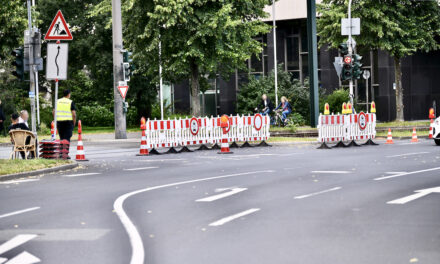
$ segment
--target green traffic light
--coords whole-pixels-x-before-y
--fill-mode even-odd
[[[16,70],[12,72],[12,75],[16,76],[18,79],[23,81],[24,79],[24,48],[20,48],[22,47],[15,49],[11,52],[11,55],[15,57],[15,60],[11,63],[14,67],[15,65]]]
[[[348,47],[347,43],[342,43],[338,46],[339,52],[340,52],[342,56],[344,56],[348,54]]]

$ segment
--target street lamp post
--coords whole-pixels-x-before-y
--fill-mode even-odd
[[[277,63],[277,44],[276,25],[276,15],[275,0],[273,0],[272,10],[273,22],[273,36],[274,48],[273,46],[274,54],[274,70],[275,94],[275,104],[278,105],[278,79],[277,72],[278,74]]]

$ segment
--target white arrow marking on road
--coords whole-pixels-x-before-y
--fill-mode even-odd
[[[409,202],[423,197],[432,193],[440,193],[440,187],[435,187],[433,188],[426,189],[420,190],[415,190],[416,194],[410,195],[402,198],[387,202],[387,204],[404,204]]]
[[[25,179],[21,180],[16,180],[8,181],[0,182],[0,184],[6,185],[9,184],[14,184],[21,183],[30,182],[39,181],[39,179]]]
[[[352,173],[352,171],[311,171],[311,173],[320,174],[345,174]]]
[[[253,208],[234,215],[223,218],[208,225],[211,226],[220,226],[231,221],[244,216],[251,214],[260,210],[259,208]]]
[[[32,264],[41,262],[41,260],[40,259],[25,251],[23,252],[9,261],[4,264]]]
[[[338,190],[342,188],[343,187],[334,187],[336,188],[332,188],[327,190],[322,191],[309,194],[305,195],[297,196],[293,198],[295,199],[301,199],[306,198],[317,195],[329,192]]]
[[[39,207],[34,207],[26,209],[25,209],[9,213],[1,215],[0,214],[0,218],[3,218],[19,214],[27,212],[37,210],[41,208]]]
[[[144,167],[142,168],[138,168],[124,169],[126,171],[135,171],[142,170],[155,169],[159,167]]]
[[[237,177],[248,175],[259,174],[264,174],[276,172],[273,170],[264,170],[262,171],[256,171],[239,173],[219,176],[205,178],[185,181],[172,183],[153,187],[146,188],[127,193],[118,197],[115,201],[113,206],[116,213],[129,236],[130,242],[132,249],[132,253],[131,257],[130,264],[144,264],[145,255],[144,246],[140,235],[135,225],[130,219],[124,209],[123,205],[126,199],[134,195],[154,190],[177,186],[185,184],[215,180],[222,179]]]
[[[64,175],[64,177],[75,177],[86,176],[97,175],[102,173],[83,173],[81,174],[76,174],[68,175]]]
[[[248,189],[246,188],[226,188],[228,189],[223,189],[217,190],[221,192],[223,191],[230,190],[229,192],[224,193],[196,200],[196,202],[210,202],[218,200],[244,191]]]
[[[1,245],[0,246],[0,255],[14,248],[19,246],[36,237],[38,236],[34,234],[21,234],[23,235],[18,235],[6,242]]]
[[[401,154],[397,155],[387,156],[387,158],[400,157],[408,156],[417,155],[424,154],[428,154],[431,152],[419,152],[415,153],[411,153]]]
[[[427,170],[422,170],[411,172],[410,172],[399,174],[388,176],[379,177],[374,179],[375,180],[383,180],[391,178],[399,177],[409,175],[420,173],[433,171],[438,170],[440,170],[440,167],[435,167],[437,168],[425,169]]]
[[[4,262],[8,260],[5,258],[1,258],[0,256],[0,264],[4,263]]]

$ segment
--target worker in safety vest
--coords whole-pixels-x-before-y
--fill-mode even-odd
[[[75,124],[76,124],[76,110],[74,102],[70,98],[71,94],[70,90],[65,90],[63,94],[65,96],[62,98],[57,100],[57,110],[56,114],[57,120],[57,129],[61,140],[67,140],[70,142]]]

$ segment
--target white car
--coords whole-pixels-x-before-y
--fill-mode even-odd
[[[433,126],[433,138],[436,144],[436,145],[440,145],[440,117],[437,117],[439,118],[435,119]]]

